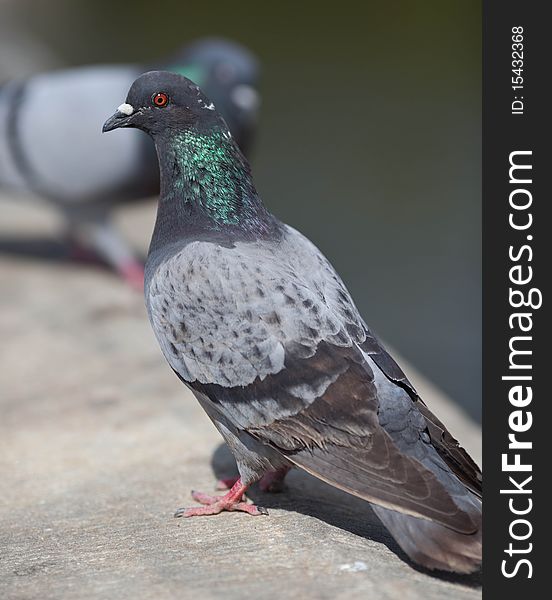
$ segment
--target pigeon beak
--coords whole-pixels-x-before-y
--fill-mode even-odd
[[[103,133],[119,128],[131,126],[132,122],[132,117],[134,113],[134,108],[129,104],[126,103],[119,106],[115,113],[104,123],[102,130]]]

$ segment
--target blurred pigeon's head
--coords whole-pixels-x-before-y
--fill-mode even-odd
[[[256,114],[260,102],[257,90],[259,75],[259,61],[252,52],[238,43],[220,38],[203,38],[185,47],[173,56],[166,69],[186,76],[199,85],[217,105],[219,110],[222,114],[235,112],[250,114]],[[222,100],[226,107],[219,106]]]
[[[153,136],[175,129],[202,127],[208,128],[212,124],[220,120],[214,105],[203,93],[197,85],[185,77],[176,73],[161,71],[152,71],[142,75],[132,84],[125,102],[118,107],[114,115],[107,120],[102,128],[104,132],[119,128],[126,127],[138,128]]]
[[[195,41],[183,47],[160,66],[155,67],[184,75],[198,85],[216,105],[218,111],[224,118],[237,142],[243,150],[247,151],[253,140],[257,124],[261,100],[258,88],[260,75],[260,64],[258,59],[249,49],[234,41],[216,37],[207,37]]]
[[[248,85],[256,87],[258,83],[260,67],[258,59],[249,49],[234,41],[213,37],[208,37],[197,40],[184,46],[171,56],[169,60],[163,63],[166,70],[180,73],[190,78],[203,88],[210,80],[218,84],[232,88],[237,85]],[[195,70],[195,77],[187,72],[189,68],[190,73]]]

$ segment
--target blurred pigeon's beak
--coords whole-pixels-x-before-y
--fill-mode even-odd
[[[117,110],[104,124],[102,130],[103,133],[119,128],[126,127],[130,126],[132,121],[132,117],[134,113],[134,109],[130,104],[126,104],[126,103],[119,106]]]
[[[258,93],[255,88],[250,85],[244,84],[238,84],[232,89],[230,96],[235,105],[243,110],[248,112],[257,110],[260,104],[260,98]]]

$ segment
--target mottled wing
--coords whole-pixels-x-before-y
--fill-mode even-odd
[[[186,382],[213,383],[228,387],[243,386],[281,371],[288,356],[312,357],[322,340],[339,347],[348,347],[366,340],[365,329],[345,287],[329,263],[311,243],[290,227],[283,238],[277,242],[237,243],[231,248],[204,241],[192,242],[160,265],[153,276],[147,290],[147,306],[153,329],[170,365]]]

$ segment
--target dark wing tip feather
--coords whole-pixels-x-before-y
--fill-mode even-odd
[[[482,473],[479,467],[466,451],[450,433],[445,426],[429,409],[423,402],[419,401],[416,405],[424,417],[427,424],[431,442],[439,454],[453,472],[468,489],[481,499],[482,496]]]
[[[431,520],[462,535],[470,535],[477,531],[478,523],[466,512],[457,507],[445,489],[432,473],[414,460],[398,454],[386,465],[382,463],[374,465],[370,450],[332,446],[326,449],[310,449],[286,455],[289,460],[313,475],[345,491],[372,503],[426,520]]]
[[[482,473],[480,469],[466,451],[450,433],[442,422],[436,417],[419,397],[414,387],[396,362],[377,339],[368,331],[366,340],[362,346],[363,351],[369,354],[380,369],[388,379],[394,382],[405,390],[416,404],[426,421],[431,442],[439,454],[453,472],[467,488],[479,497],[482,497]]]

